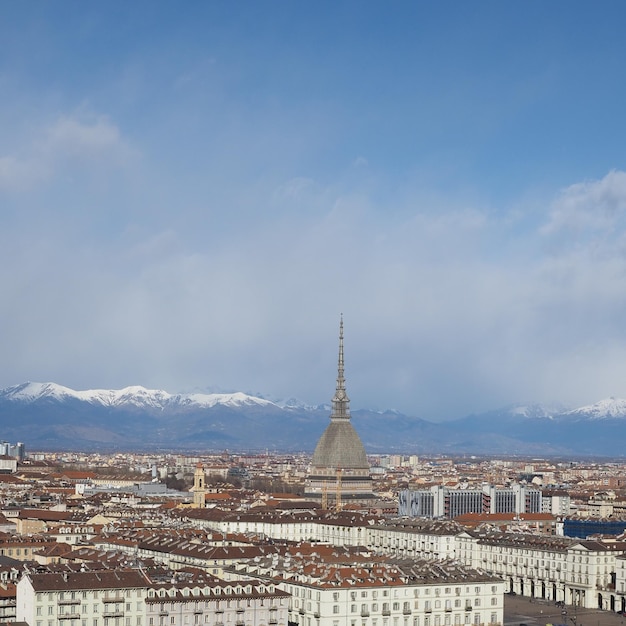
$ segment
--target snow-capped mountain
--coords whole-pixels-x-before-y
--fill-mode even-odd
[[[612,397],[588,406],[584,406],[573,410],[567,411],[565,415],[578,417],[595,420],[617,418],[622,419],[626,419],[626,400]]]
[[[118,390],[101,389],[78,391],[53,383],[27,382],[0,391],[0,438],[10,441],[24,441],[29,449],[116,450],[249,450],[312,451],[328,422],[331,408],[327,405],[311,407],[292,398],[278,402],[243,393],[194,393],[176,394],[134,386]],[[353,423],[368,452],[383,452],[555,456],[624,456],[622,437],[626,423],[626,401],[611,398],[573,410],[530,403],[515,405],[442,423],[435,423],[395,411],[352,410]]]
[[[512,416],[516,416],[534,419],[540,419],[544,418],[551,419],[555,416],[567,411],[567,408],[562,405],[548,405],[528,403],[529,404],[517,404],[510,407],[509,411]]]
[[[271,402],[239,392],[228,394],[223,393],[217,394],[170,394],[162,390],[152,390],[139,386],[131,386],[118,390],[102,390],[102,389],[78,391],[53,383],[28,382],[0,391],[0,398],[8,400],[29,403],[33,403],[43,400],[53,400],[59,402],[70,400],[77,400],[107,407],[122,407],[126,406],[141,407],[148,407],[162,410],[169,406],[192,407],[212,407],[218,405],[235,407],[242,406],[262,406],[275,405]]]

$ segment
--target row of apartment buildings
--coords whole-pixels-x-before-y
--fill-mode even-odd
[[[108,570],[88,559],[89,548],[70,547],[56,564],[26,567],[17,585],[15,619],[33,626],[261,626],[285,626],[289,623],[307,626],[503,626],[504,582],[496,576],[457,563],[408,559],[393,559],[364,549],[306,544],[280,545],[276,550],[241,552],[227,562],[220,562],[217,553],[207,554],[203,565],[191,568],[183,564],[185,547],[191,552],[202,545],[192,534],[183,533],[187,538],[171,548],[178,569],[165,568],[167,548],[155,542],[151,544],[155,560],[137,556],[149,552],[145,545],[134,551],[127,535],[119,541],[135,552],[135,558],[117,562],[119,567]],[[229,537],[228,541],[243,544],[246,539]],[[217,566],[221,577],[207,573]],[[172,531],[174,538],[181,531]]]
[[[409,519],[390,521],[376,520],[355,513],[327,515],[323,521],[317,516],[270,516],[231,514],[218,519],[197,517],[194,523],[226,532],[251,533],[271,538],[287,537],[291,540],[321,542],[339,546],[363,546],[379,554],[391,554],[397,557],[455,560],[465,565],[500,577],[505,583],[505,591],[532,597],[542,598],[583,607],[619,611],[626,610],[626,541],[618,539],[592,541],[525,533],[468,530],[453,522]]]

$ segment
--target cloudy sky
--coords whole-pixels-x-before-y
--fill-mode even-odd
[[[310,403],[328,402],[335,384],[339,318],[344,314],[347,385],[353,408],[393,408],[432,420],[447,419],[516,402],[557,401],[576,406],[611,396],[626,397],[626,79],[625,4],[621,1],[439,2],[323,2],[40,1],[0,3],[0,388],[28,381],[52,381],[77,389],[143,386],[174,392],[196,390],[244,391],[275,399],[293,396]]]

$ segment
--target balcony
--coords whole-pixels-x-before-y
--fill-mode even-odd
[[[369,617],[370,615],[370,614],[369,610],[362,610],[361,613],[361,617]]]
[[[81,604],[81,600],[79,599],[63,599],[65,600],[60,600],[58,601],[58,605],[63,606],[74,605]]]
[[[470,605],[466,605],[465,607],[465,611],[471,611],[473,607]]]
[[[120,618],[124,616],[124,612],[120,610],[121,611],[106,611],[103,613],[103,617],[106,618]],[[160,615],[167,615],[167,613],[163,614],[164,613],[160,613]]]
[[[80,613],[64,613],[62,614],[58,614],[57,617],[58,620],[69,620],[80,619]]]
[[[404,608],[403,611],[403,615],[411,615],[412,612],[410,608]]]
[[[382,615],[385,616],[390,616],[391,613],[389,609],[383,609],[382,611]]]

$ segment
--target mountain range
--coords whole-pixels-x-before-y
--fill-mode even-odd
[[[23,441],[29,450],[67,450],[206,451],[235,450],[312,451],[328,422],[330,406],[307,406],[294,400],[275,402],[243,393],[219,394],[175,394],[135,386],[117,390],[76,391],[54,383],[28,382],[0,390],[0,438],[12,442]],[[592,405],[573,409],[538,405],[515,405],[450,421],[438,423],[392,411],[352,410],[352,422],[369,453],[463,454],[582,457],[624,457],[622,438],[626,432],[626,400],[610,398]]]

